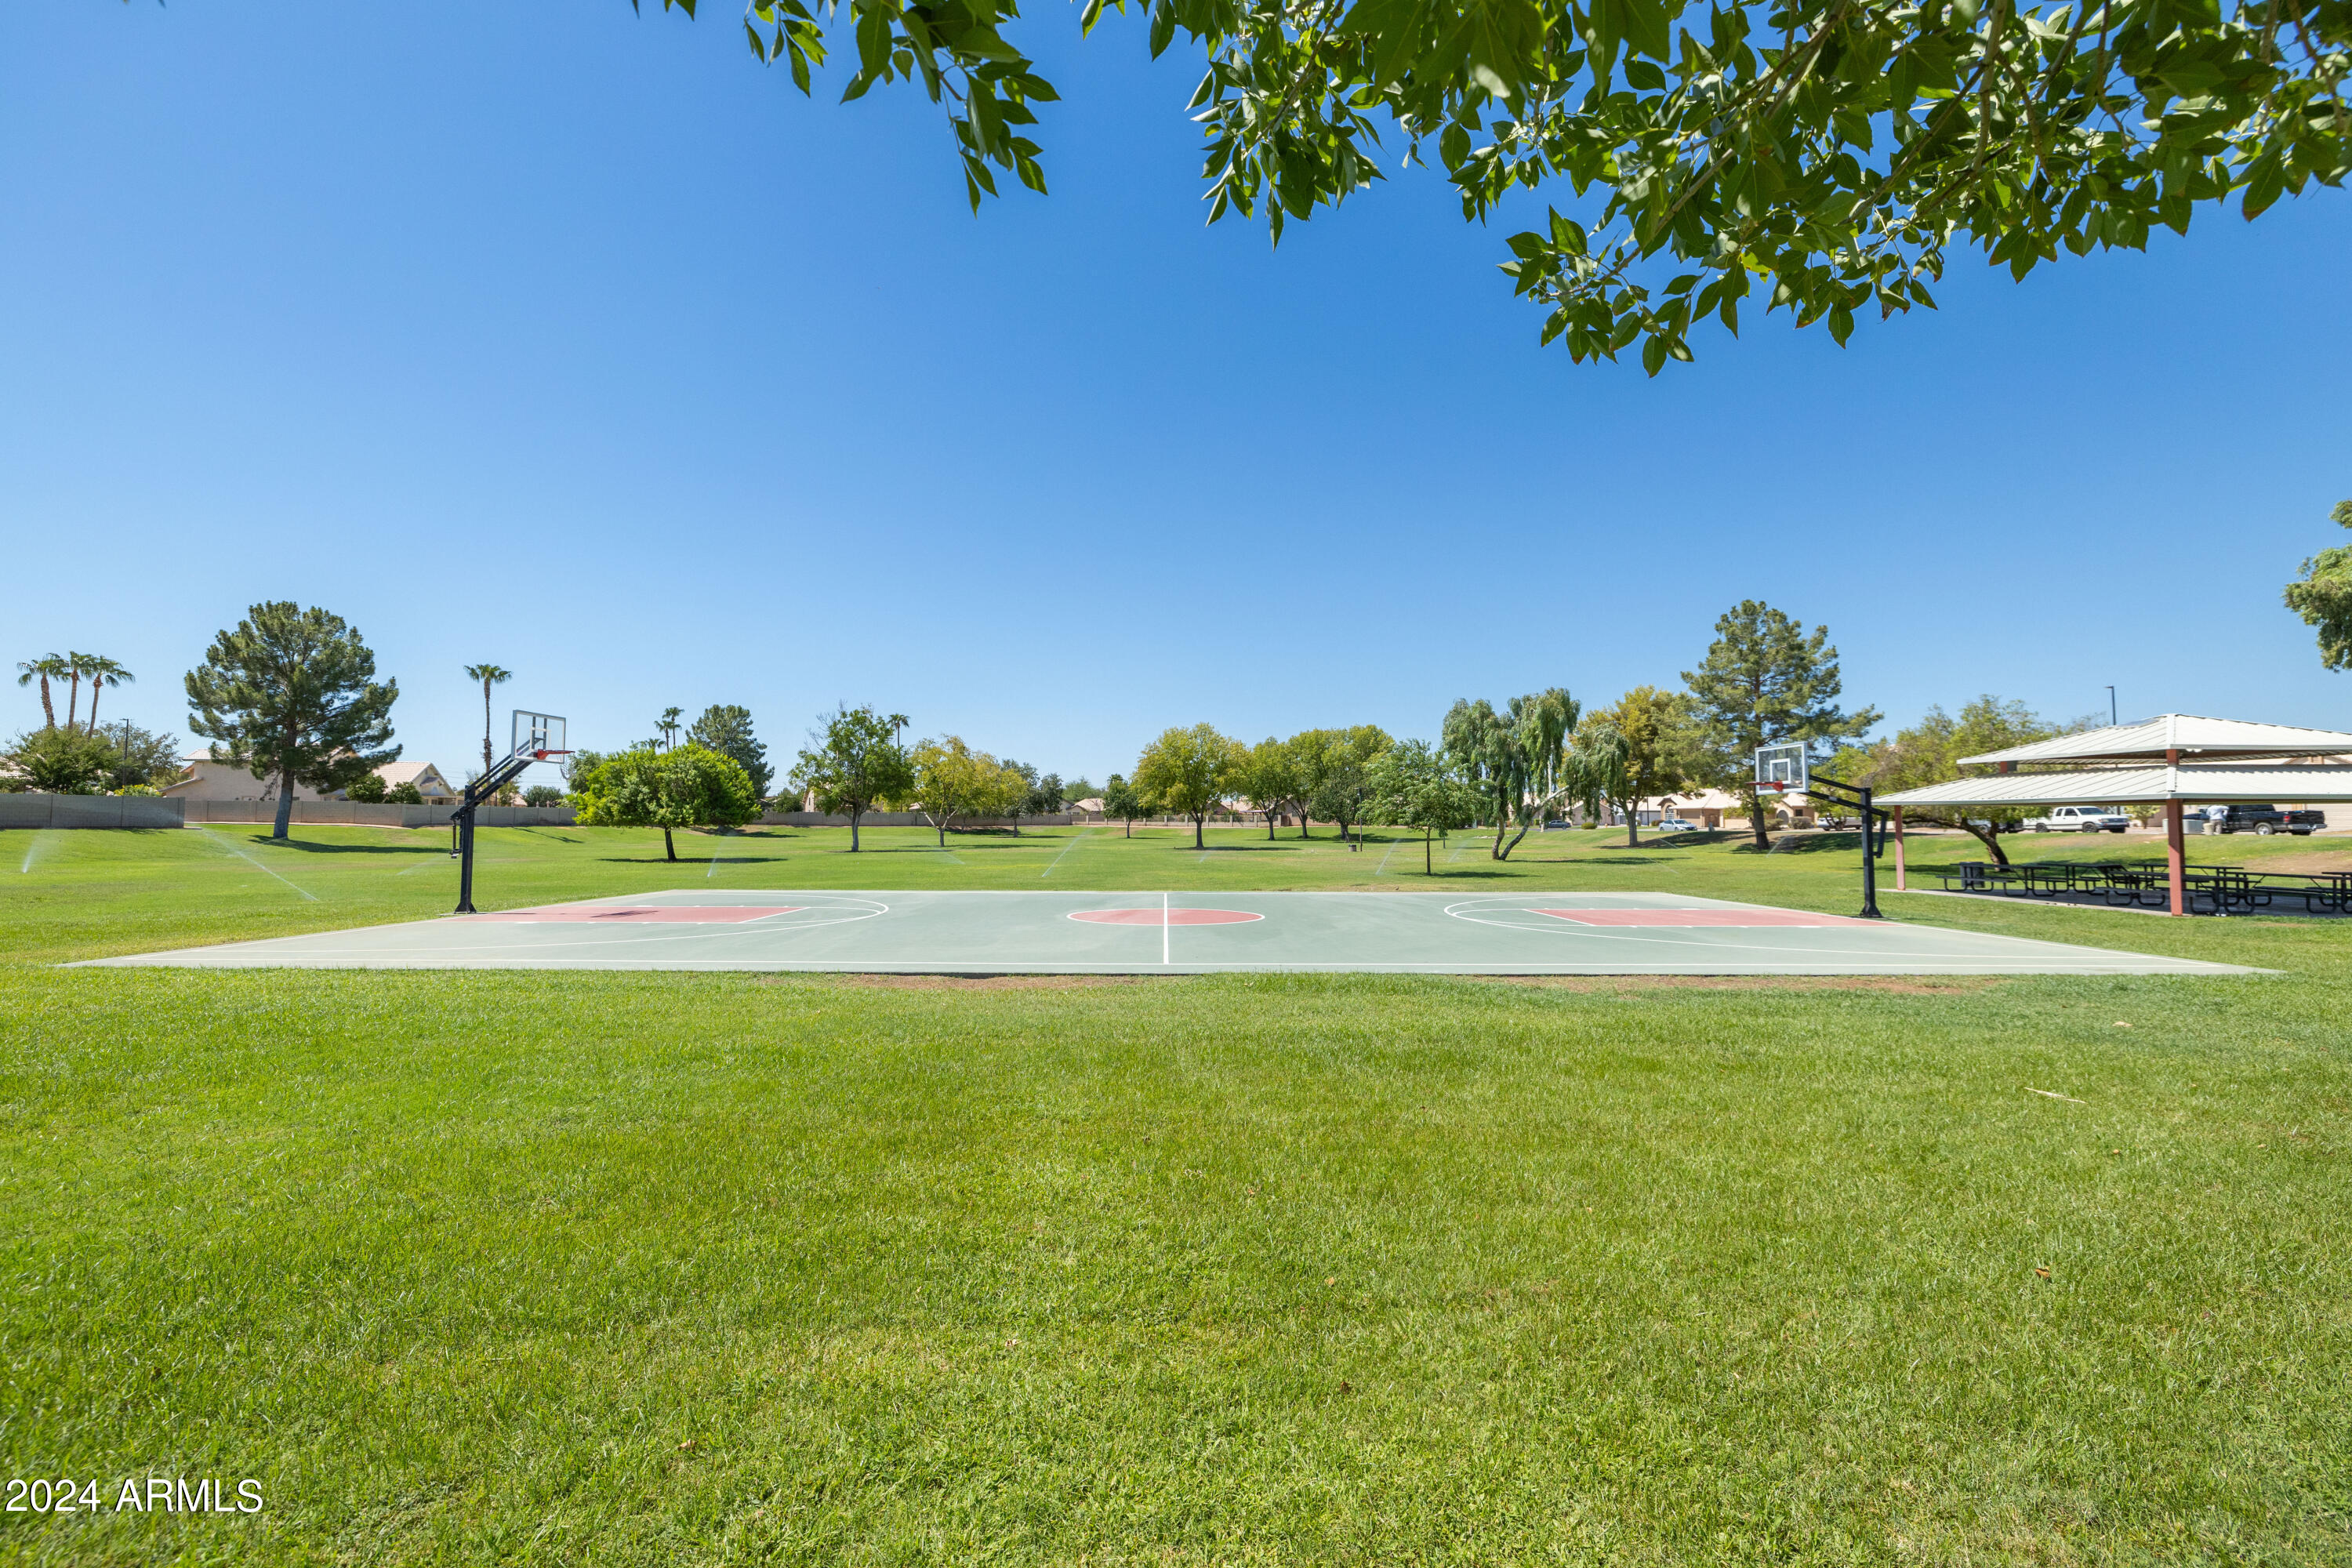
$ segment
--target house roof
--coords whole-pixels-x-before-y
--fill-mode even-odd
[[[1959,759],[1962,765],[2031,763],[2163,761],[2168,750],[2199,756],[2279,757],[2294,755],[2352,754],[2352,733],[2182,714],[2165,714],[2156,718],[2072,734]]]
[[[430,762],[410,762],[399,761],[380,765],[374,772],[389,784],[420,782],[425,773],[431,773],[446,782],[446,776]]]
[[[2342,802],[2352,801],[2352,766],[2223,763],[2120,767],[1972,777],[1875,796],[1874,806],[2029,806],[2084,804]]]

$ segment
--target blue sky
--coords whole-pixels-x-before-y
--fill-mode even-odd
[[[743,702],[782,753],[836,700],[866,700],[1042,767],[1101,778],[1165,725],[1208,720],[1244,738],[1361,721],[1429,735],[1452,699],[1563,685],[1590,701],[1690,668],[1725,607],[1753,595],[1832,629],[1852,699],[1904,720],[1989,689],[2054,713],[2187,711],[2352,726],[2352,680],[2326,672],[2278,590],[2307,553],[2343,540],[2325,514],[2352,486],[2344,193],[2286,202],[2253,226],[2218,214],[2143,254],[2067,261],[2019,285],[1968,261],[1943,285],[1943,311],[1860,331],[1847,350],[1762,315],[1663,376],[1570,363],[1495,270],[1507,230],[1468,226],[1437,180],[1407,176],[1267,246],[1262,227],[1202,225],[1185,58],[1151,63],[1132,23],[1077,40],[1075,7],[1040,6],[1021,36],[1064,92],[1043,125],[1051,196],[1017,193],[970,216],[943,122],[914,91],[805,100],[749,56],[731,11],[633,16],[623,0],[361,7],[182,0],[167,7],[43,1],[0,10],[0,520],[11,576],[5,659],[72,647],[112,655],[141,676],[107,708],[160,728],[184,720],[178,681],[215,631],[266,597],[321,604],[359,625],[404,692],[395,717],[409,756],[456,767],[478,748],[479,698],[458,667],[490,658],[519,672],[499,704],[568,713],[582,745],[641,738],[661,707]],[[7,687],[6,729],[38,721],[34,695]]]

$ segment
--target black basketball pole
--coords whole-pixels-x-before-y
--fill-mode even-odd
[[[1806,794],[1824,794],[1836,802],[1856,805],[1861,813],[1863,863],[1863,905],[1857,918],[1872,920],[1885,919],[1875,899],[1875,858],[1878,846],[1873,789],[1866,785],[1858,786],[1816,773],[1809,773]]]
[[[1858,789],[1863,831],[1863,879],[1864,899],[1860,918],[1874,920],[1884,918],[1876,905],[1875,896],[1873,790],[1865,784]]]
[[[474,839],[475,814],[473,805],[469,802],[457,813],[457,821],[461,847],[461,867],[459,898],[455,913],[476,914],[471,900],[471,887],[474,858]]]
[[[476,914],[471,900],[475,832],[475,814],[478,806],[495,798],[497,793],[521,774],[533,762],[543,760],[551,753],[544,751],[519,750],[478,779],[466,786],[458,809],[453,815],[452,820],[457,834],[461,864],[459,900],[454,913]]]

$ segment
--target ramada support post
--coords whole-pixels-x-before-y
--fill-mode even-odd
[[[1907,891],[1906,869],[1905,853],[1904,806],[1896,805],[1892,808],[1892,822],[1895,855],[1895,891]]]
[[[2168,891],[2169,897],[2168,912],[2176,917],[2187,914],[2185,886],[2185,856],[2182,802],[2175,796],[2165,803]],[[2178,775],[2170,771],[2177,768],[2180,755],[2177,749],[2168,749],[2166,753],[2168,789],[2177,788]]]

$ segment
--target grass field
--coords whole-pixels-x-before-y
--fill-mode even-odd
[[[2196,920],[1886,895],[1897,917],[2272,968],[2258,978],[1541,983],[1324,975],[968,983],[801,976],[58,970],[72,959],[428,916],[453,901],[446,835],[310,827],[289,847],[242,826],[173,833],[0,833],[6,1459],[14,1476],[257,1478],[268,1503],[249,1517],[0,1513],[0,1552],[40,1563],[2323,1563],[2352,1560],[2352,1305],[2344,1238],[2352,921]],[[1117,829],[952,837],[883,829],[853,858],[840,832],[681,837],[681,864],[661,862],[658,834],[487,831],[478,896],[484,909],[675,887],[1421,888],[1419,841],[1356,851],[1250,832],[1121,838]],[[1758,856],[1713,835],[1642,847],[1580,832],[1534,837],[1503,868],[1459,839],[1438,847],[1439,886],[1639,889],[1850,911],[1852,838]],[[2329,855],[2331,841],[2229,841],[2208,847],[2234,863]],[[1957,840],[1913,840],[1913,865],[1974,854]],[[2032,852],[2112,856],[2116,843],[2065,839]]]

